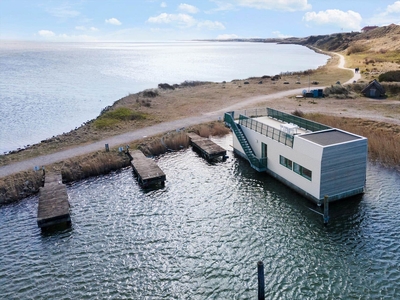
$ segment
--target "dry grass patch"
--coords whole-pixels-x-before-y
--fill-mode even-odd
[[[313,113],[308,113],[304,115],[304,117],[311,120],[360,135],[368,138],[368,147],[369,157],[372,161],[381,163],[381,164],[399,169],[400,167],[400,127],[399,125],[356,118],[346,118]]]

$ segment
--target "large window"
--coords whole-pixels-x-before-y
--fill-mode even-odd
[[[282,156],[280,156],[280,164],[292,170],[292,161]]]
[[[302,176],[306,178],[311,181],[312,177],[312,171],[296,163],[294,163],[293,166],[293,171]]]
[[[285,157],[280,155],[280,164],[291,170],[292,170],[296,173],[311,181],[312,179],[312,171],[294,162],[293,162]]]

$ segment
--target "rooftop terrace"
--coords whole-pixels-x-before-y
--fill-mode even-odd
[[[359,136],[343,131],[293,115],[281,112],[270,108],[260,109],[250,111],[244,111],[244,114],[239,114],[239,124],[240,124],[287,145],[293,147],[294,136],[305,139],[322,146],[326,146],[348,142],[364,138]]]
[[[289,130],[286,133],[293,135],[294,134],[301,134],[309,132],[302,128],[301,128],[297,125],[289,123],[266,116],[261,116],[263,117],[258,117],[253,119],[256,120],[261,123],[265,124],[276,129],[284,131]],[[292,129],[292,132],[288,132],[291,131]]]

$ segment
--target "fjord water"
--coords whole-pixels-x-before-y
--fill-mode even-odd
[[[326,64],[328,56],[316,53],[308,48],[296,45],[281,45],[261,43],[200,42],[126,43],[42,43],[1,41],[0,46],[0,121],[0,153],[16,149],[71,130],[85,122],[98,116],[102,109],[130,93],[135,93],[148,88],[156,88],[159,83],[179,84],[186,80],[214,81],[219,82],[247,78],[251,76],[274,75],[281,72],[306,70]]]
[[[322,217],[308,209],[317,207],[270,177],[253,170],[245,160],[236,157],[228,150],[228,161],[209,164],[190,149],[167,154],[157,158],[157,162],[167,175],[166,187],[157,190],[145,191],[139,188],[130,169],[82,181],[68,187],[72,217],[72,229],[42,235],[36,224],[37,197],[0,208],[0,298],[5,299],[255,299],[257,295],[257,261],[262,260],[265,266],[266,299],[399,299],[400,293],[400,201],[400,173],[369,164],[368,169],[366,194],[330,205],[330,224],[324,228]],[[225,149],[231,149],[232,135],[214,140]]]

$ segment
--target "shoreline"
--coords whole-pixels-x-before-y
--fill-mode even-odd
[[[95,89],[84,89],[76,95],[82,95],[76,97],[72,90],[72,94],[64,87],[60,93],[54,94],[53,89],[47,88],[44,93],[37,89],[32,85],[21,85],[25,93],[31,97],[32,112],[37,112],[36,117],[29,121],[30,115],[24,112],[28,110],[22,108],[16,111],[17,121],[15,125],[11,125],[12,121],[12,115],[7,117],[6,124],[1,132],[2,136],[1,140],[3,145],[1,154],[10,152],[21,151],[29,146],[62,134],[67,133],[98,116],[101,110],[129,94],[135,93],[139,93],[146,89],[156,89],[158,84],[165,81],[171,84],[175,83],[179,83],[185,80],[195,80],[208,81],[211,77],[212,82],[219,82],[226,81],[237,78],[247,78],[251,76],[262,76],[264,71],[271,75],[298,67],[306,69],[310,66],[316,67],[326,62],[326,56],[318,55],[309,51],[305,48],[297,50],[290,50],[290,55],[295,55],[299,52],[305,57],[309,56],[313,59],[298,60],[300,63],[282,65],[274,64],[267,59],[270,47],[276,46],[258,45],[241,46],[238,43],[237,50],[230,51],[235,55],[233,60],[219,62],[214,58],[211,65],[222,71],[207,72],[208,67],[204,69],[197,63],[190,68],[185,66],[186,72],[181,71],[175,76],[170,76],[167,72],[174,74],[172,71],[176,63],[170,65],[165,63],[154,65],[156,64],[149,64],[150,71],[153,67],[156,71],[151,71],[152,76],[143,80],[139,75],[132,76],[127,80],[121,81],[125,84],[112,84],[114,88],[106,90],[113,90],[113,92],[104,92],[100,85],[99,92],[94,92]],[[20,97],[20,93],[15,93],[6,89],[5,96],[16,97],[12,101],[5,100],[8,107],[13,107],[13,102],[24,104],[23,97]],[[53,104],[63,105],[63,102],[67,103],[75,103],[78,107],[82,105],[82,109],[78,109],[77,112],[69,105],[59,114],[60,109],[54,106]],[[224,47],[207,44],[207,48],[215,48],[221,50],[211,52],[221,56],[228,51],[231,46]],[[245,62],[249,61],[248,66],[241,64],[241,68],[232,68],[232,64],[241,61]],[[59,80],[55,77],[53,84],[68,84],[71,79]],[[114,69],[115,76],[126,76],[123,69]],[[41,95],[44,100],[50,103],[44,107],[40,104],[41,109],[34,103],[41,103],[40,99]],[[34,119],[41,120],[47,120],[55,125],[46,128],[47,121],[35,121]],[[191,47],[187,44],[183,44],[183,54]],[[102,49],[102,47],[93,42],[93,49]],[[20,128],[28,128],[29,133],[23,133]],[[65,114],[68,114],[67,118],[72,122],[65,121]],[[194,48],[192,50],[201,49],[201,45]],[[85,85],[91,87],[96,85],[94,84]],[[257,55],[247,55],[254,52]],[[49,98],[62,100],[54,101]],[[51,115],[58,115],[53,119]],[[225,63],[228,67],[224,70]],[[263,60],[264,53],[266,58]],[[12,136],[18,137],[13,139]],[[94,55],[98,52],[93,52]],[[81,48],[77,46],[76,49]],[[278,53],[282,52],[277,50]]]
[[[147,112],[162,111],[160,119],[163,115],[164,111],[168,110],[171,121],[161,122],[150,120],[148,124],[136,125],[136,129],[121,133],[113,134],[107,130],[109,137],[102,139],[89,138],[86,143],[81,144],[47,154],[35,156],[27,159],[20,158],[15,162],[6,163],[0,166],[0,180],[5,181],[14,174],[24,173],[36,166],[50,166],[72,160],[81,156],[89,156],[101,152],[106,143],[115,148],[135,142],[170,131],[174,131],[179,128],[186,128],[192,126],[222,119],[224,112],[258,106],[265,106],[273,104],[273,108],[288,112],[298,109],[307,109],[306,112],[321,111],[321,107],[317,107],[318,102],[324,103],[325,109],[329,109],[326,105],[333,105],[340,115],[345,115],[345,110],[337,110],[339,106],[344,104],[343,100],[322,100],[303,102],[291,97],[302,92],[303,88],[292,89],[293,85],[284,84],[286,81],[292,84],[300,77],[300,73],[292,76],[285,76],[282,80],[272,81],[270,76],[266,78],[253,77],[245,80],[234,80],[228,83],[206,83],[194,86],[171,90],[158,89],[159,93],[152,101],[150,107],[138,105],[138,109]],[[342,57],[334,55],[329,59],[326,65],[321,68],[312,71],[312,76],[319,78],[327,77],[326,81],[331,80],[339,73],[341,77],[348,76],[348,69],[344,69],[342,73],[338,72]],[[122,98],[114,103],[113,107],[119,107],[146,100],[142,92]],[[127,122],[119,125],[131,128],[131,123]],[[54,147],[58,150],[60,145],[56,140]],[[93,122],[84,126],[93,129]],[[22,179],[21,183],[23,188],[27,181]],[[260,84],[260,79],[266,80],[265,84]],[[351,100],[351,105],[356,104],[356,100]],[[318,84],[317,88],[325,88]],[[306,78],[306,74],[302,74],[303,78]],[[66,138],[68,134],[60,136]],[[328,76],[329,72],[334,75]],[[180,117],[186,115],[185,119]],[[204,101],[208,101],[206,106]]]

